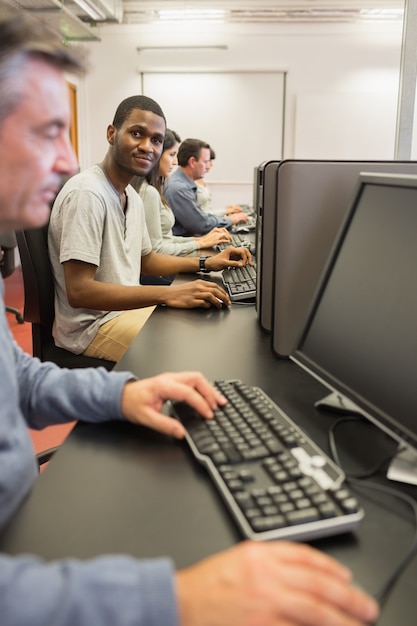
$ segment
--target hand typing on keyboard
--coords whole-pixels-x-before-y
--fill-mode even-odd
[[[250,265],[253,263],[252,256],[249,250],[245,247],[240,247],[238,248],[230,246],[213,256],[207,257],[205,263],[207,271],[219,271],[231,267],[243,267],[249,264]]]
[[[378,617],[378,606],[371,597],[351,585],[351,576],[348,570],[326,555],[306,545],[283,542],[262,543],[254,542],[245,542],[177,573],[177,591],[181,626],[322,626],[326,624],[333,626],[357,626],[373,623]]]
[[[177,572],[175,589],[180,626],[302,626],[322,626],[326,624],[342,626],[357,626],[368,624],[376,620],[379,611],[375,601],[351,585],[351,573],[333,559],[306,545],[287,542],[259,542],[245,541],[234,547]],[[198,411],[200,423],[205,418],[216,417],[203,421],[209,425],[217,421],[222,407],[232,413],[241,402],[231,393],[227,402],[224,393],[230,383],[220,383],[214,389],[201,374],[194,372],[183,372],[174,374],[164,374],[150,379],[126,383],[122,398],[122,411],[125,418],[135,423],[140,423],[179,438],[185,434],[183,425],[160,412],[167,397],[180,402],[186,402],[191,411]],[[242,454],[248,458],[265,457],[265,448],[276,450],[276,445],[264,430],[259,441],[254,440],[251,447],[243,446],[239,452],[228,450],[229,462],[235,464]],[[284,428],[283,438],[290,444],[301,444],[300,435]],[[254,405],[263,403],[256,392],[242,385],[242,389]],[[312,462],[313,471],[323,469],[323,463],[316,463],[315,456]],[[210,448],[210,442],[199,443]],[[216,457],[216,449],[209,453]],[[302,462],[308,465],[305,457]]]
[[[169,416],[165,415],[162,411],[164,404],[168,399],[186,402],[188,406],[192,407],[207,419],[212,418],[215,409],[225,404],[226,400],[219,391],[214,388],[200,372],[187,371],[189,372],[166,373],[136,381],[131,381],[124,386],[121,401],[121,409],[125,419],[135,424],[140,424],[179,439],[183,438],[185,434],[185,429],[178,421]]]
[[[220,228],[216,227],[204,235],[199,236],[194,238],[198,244],[199,249],[208,249],[214,247],[218,245],[223,245],[225,246],[231,242],[231,236],[226,228]]]
[[[214,384],[228,401],[227,405],[216,408],[214,420],[204,420],[187,405],[174,405],[173,410],[187,430],[186,437],[191,450],[197,460],[204,465],[244,537],[259,540],[282,539],[305,540],[351,531],[359,525],[364,513],[344,482],[344,473],[263,391],[239,381],[218,381]]]

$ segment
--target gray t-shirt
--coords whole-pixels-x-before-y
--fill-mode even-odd
[[[120,196],[99,165],[94,166],[70,178],[56,198],[51,214],[48,236],[49,252],[55,280],[55,319],[53,332],[56,345],[67,349],[77,354],[82,353],[96,336],[99,326],[120,314],[122,311],[101,311],[89,309],[75,309],[69,305],[66,292],[63,263],[70,260],[77,260],[97,266],[95,279],[105,283],[138,286],[140,277],[141,256],[150,253],[152,249],[146,226],[143,204],[135,190],[130,185],[126,188],[127,208],[124,212]]]

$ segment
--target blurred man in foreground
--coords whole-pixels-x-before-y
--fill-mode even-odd
[[[58,623],[62,626],[236,626],[311,625],[356,626],[376,619],[378,610],[373,600],[350,585],[350,573],[331,558],[306,546],[288,543],[257,544],[246,542],[176,574],[169,558],[141,561],[124,556],[106,556],[86,562],[71,560],[46,563],[34,556],[0,556],[0,612],[2,624],[17,626],[44,626]],[[117,419],[143,424],[177,438],[184,437],[183,426],[161,413],[163,402],[169,398],[186,401],[208,418],[224,400],[199,373],[164,374],[147,380],[133,382],[130,372],[110,373],[102,368],[87,370],[63,370],[50,363],[42,363],[22,352],[12,340],[3,311],[3,285],[0,281],[0,477],[0,526],[4,527],[27,495],[38,475],[28,427],[40,429],[50,424],[78,419],[94,422]],[[50,203],[59,188],[61,176],[73,173],[78,167],[68,139],[69,112],[68,93],[63,72],[82,70],[81,65],[69,48],[64,48],[20,13],[7,17],[0,9],[0,230],[35,227],[47,222]]]

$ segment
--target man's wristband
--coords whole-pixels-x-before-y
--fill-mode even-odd
[[[208,255],[204,255],[206,256],[201,256],[199,260],[199,271],[203,273],[209,273],[210,271],[206,266],[206,260],[208,257]]]

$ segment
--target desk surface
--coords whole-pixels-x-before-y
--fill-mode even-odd
[[[170,555],[179,568],[236,543],[241,538],[204,470],[190,456],[186,444],[129,424],[113,422],[98,426],[79,423],[59,451],[0,540],[0,549],[13,554],[31,552],[48,559],[67,557],[89,558],[104,553],[126,553],[139,557]],[[276,359],[270,348],[270,337],[262,332],[256,320],[254,306],[233,305],[231,310],[178,310],[161,307],[156,310],[118,365],[117,370],[128,369],[143,377],[170,370],[199,369],[209,378],[239,378],[261,387],[327,451],[327,429],[335,416],[316,411],[312,404],[328,392],[322,385],[290,361]],[[360,490],[358,496],[365,510],[365,518],[358,532],[313,542],[316,546],[339,559],[353,570],[356,581],[371,593],[377,591],[407,550],[413,536],[413,519],[405,505],[390,497]],[[417,563],[414,559],[392,592],[379,621],[380,626],[415,626],[417,607]],[[358,438],[358,430],[345,431],[343,439],[347,460],[357,463],[361,457],[382,453],[387,443],[385,436],[375,437],[369,426]]]

